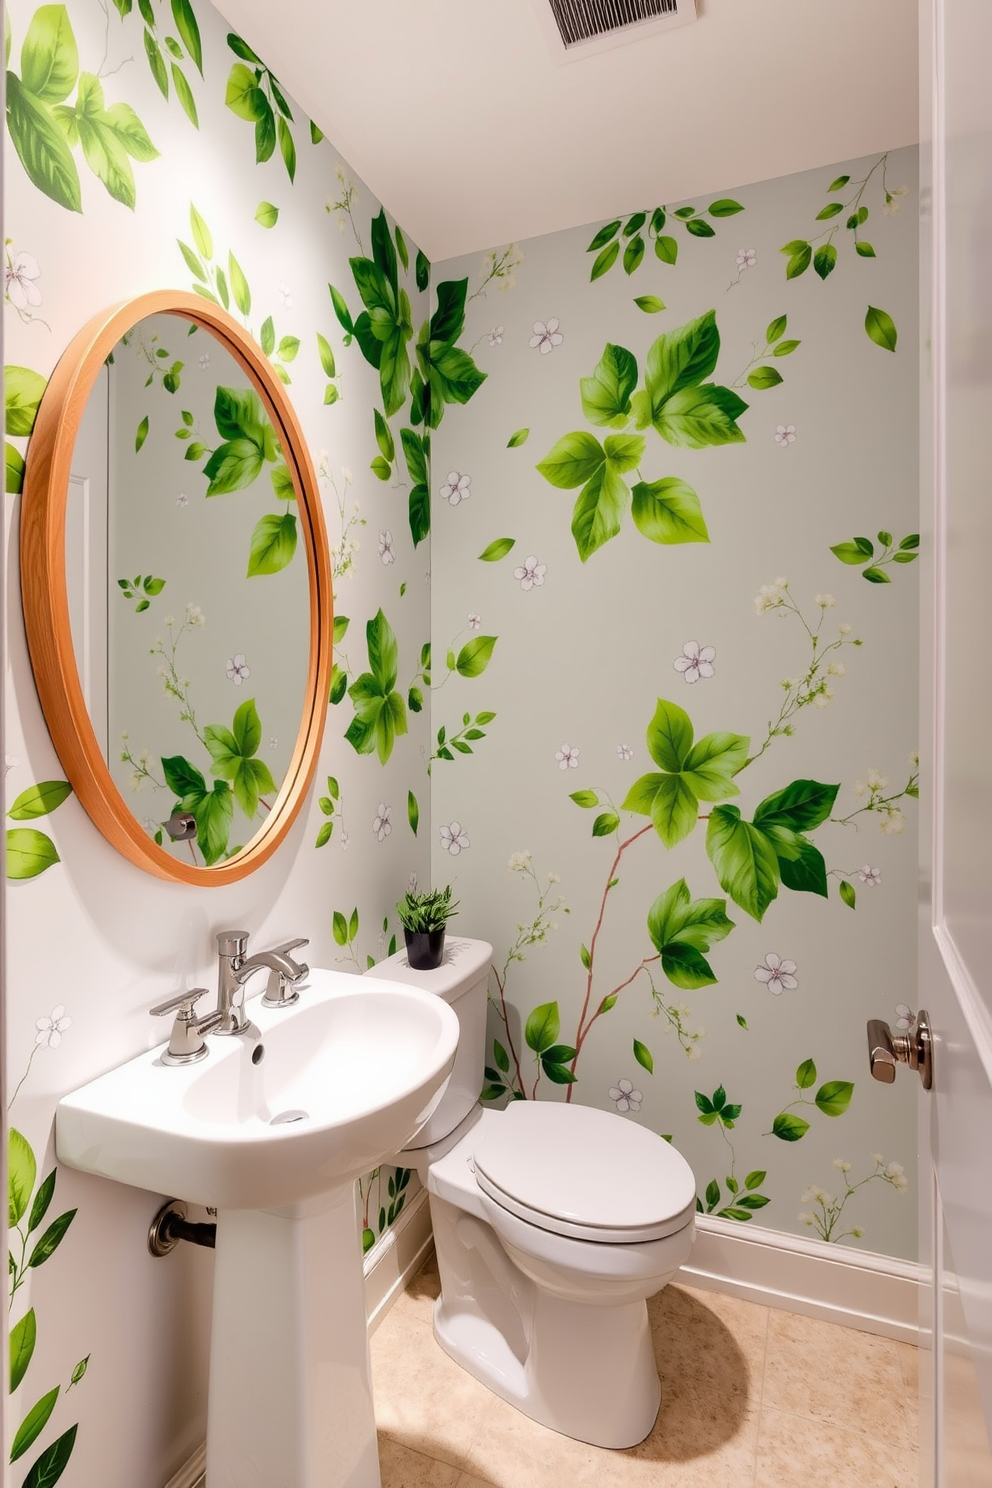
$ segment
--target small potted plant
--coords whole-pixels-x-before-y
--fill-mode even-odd
[[[435,889],[423,892],[409,891],[397,905],[397,912],[404,931],[409,964],[413,969],[428,970],[439,967],[443,956],[445,929],[448,919],[457,912],[458,903],[451,900],[451,885],[441,890]]]

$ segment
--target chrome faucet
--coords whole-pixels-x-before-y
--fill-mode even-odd
[[[294,961],[288,953],[308,944],[307,939],[296,939],[269,950],[246,956],[249,931],[236,930],[219,933],[216,938],[219,956],[217,1009],[220,1024],[213,1030],[219,1036],[249,1033],[253,1026],[247,1018],[244,1003],[246,982],[256,971],[264,969],[270,973],[264,1000],[267,1006],[287,1007],[299,999],[296,987],[308,974],[309,968],[305,963]]]

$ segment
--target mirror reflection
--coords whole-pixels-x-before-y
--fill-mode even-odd
[[[137,820],[157,843],[185,862],[207,867],[223,863],[251,841],[272,810],[293,758],[307,694],[310,618],[306,556],[299,538],[296,493],[278,434],[240,363],[209,332],[175,315],[161,314],[143,318],[119,340],[90,393],[73,454],[66,536],[67,582],[73,642],[82,687],[94,730],[114,781]]]

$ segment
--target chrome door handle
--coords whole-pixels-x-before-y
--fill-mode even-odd
[[[931,1090],[933,1081],[933,1042],[928,1013],[921,1009],[912,1027],[904,1034],[894,1035],[886,1022],[876,1019],[868,1020],[867,1028],[869,1065],[872,1077],[884,1083],[894,1083],[897,1063],[903,1062],[919,1073],[924,1089]]]

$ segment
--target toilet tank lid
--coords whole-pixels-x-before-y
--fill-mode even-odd
[[[367,977],[386,979],[410,985],[435,994],[450,1002],[487,974],[494,950],[490,943],[447,933],[445,939],[442,964],[434,970],[423,971],[410,967],[405,948],[364,972]]]
[[[590,1107],[547,1102],[516,1101],[491,1122],[480,1124],[473,1160],[479,1177],[532,1212],[593,1229],[640,1231],[650,1229],[695,1208],[695,1179],[689,1164],[671,1144],[653,1132],[615,1114]]]

